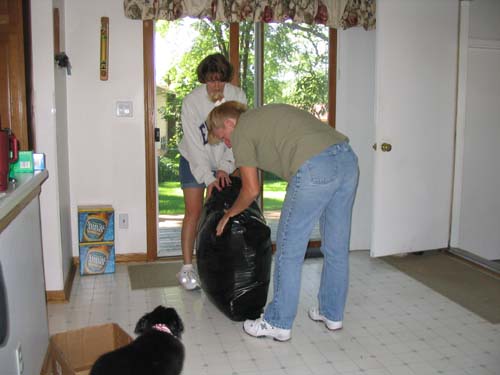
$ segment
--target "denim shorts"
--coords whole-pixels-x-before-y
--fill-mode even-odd
[[[199,184],[192,174],[190,169],[189,162],[181,154],[179,165],[179,174],[181,186],[182,189],[187,188],[206,188],[204,183]]]

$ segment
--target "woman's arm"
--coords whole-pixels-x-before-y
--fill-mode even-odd
[[[227,210],[219,222],[216,229],[216,235],[221,235],[225,226],[230,218],[247,209],[258,196],[260,192],[260,186],[256,167],[245,167],[243,166],[239,168],[242,181],[242,187],[238,196],[232,207]]]

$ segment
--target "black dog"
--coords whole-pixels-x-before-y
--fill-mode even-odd
[[[93,365],[90,375],[177,375],[181,373],[184,360],[184,347],[180,340],[184,327],[181,319],[173,308],[166,308],[162,306],[158,306],[151,312],[144,315],[138,322],[135,328],[135,333],[139,335],[136,339],[129,344],[116,350],[102,355]]]

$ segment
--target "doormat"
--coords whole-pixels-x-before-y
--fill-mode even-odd
[[[176,262],[169,262],[153,263],[133,265],[128,265],[128,270],[131,287],[132,290],[141,289],[165,287],[173,287],[179,285],[176,274],[177,274],[182,266],[182,262]]]
[[[491,323],[496,324],[500,323],[500,277],[489,271],[485,271],[480,268],[466,261],[441,251],[426,251],[420,255],[410,254],[404,257],[390,256],[380,258],[399,270],[422,283],[428,287]]]

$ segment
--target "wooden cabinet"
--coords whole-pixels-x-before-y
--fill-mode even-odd
[[[20,0],[0,0],[0,125],[2,129],[10,128],[20,142],[20,146],[22,150],[30,149],[27,119],[26,84],[25,71],[25,59],[24,42],[23,19],[23,3],[27,6],[27,2]]]

